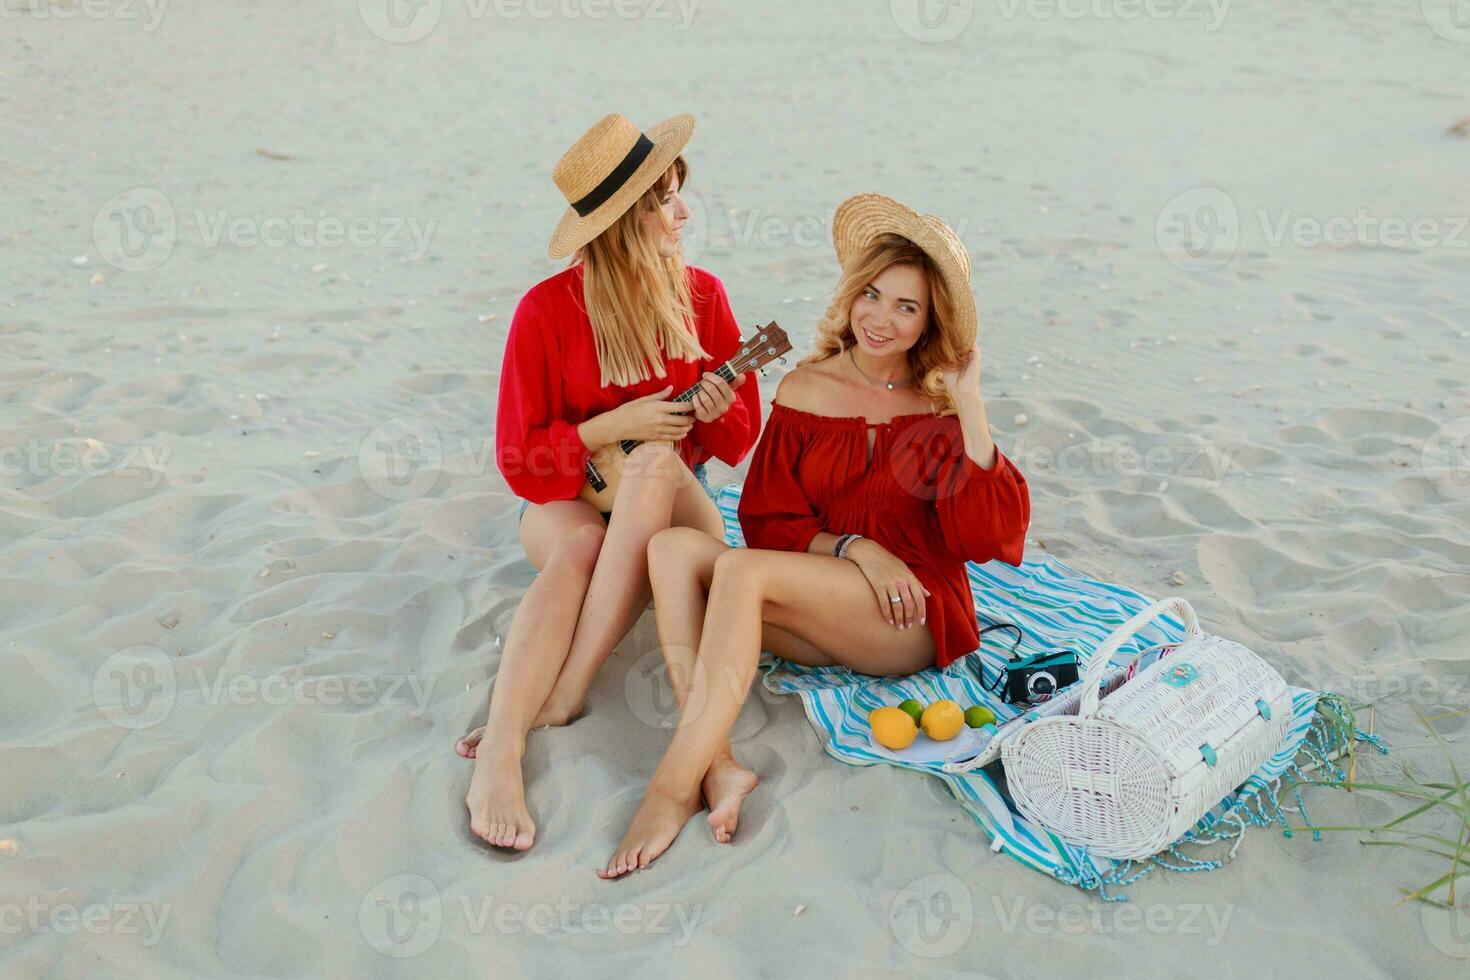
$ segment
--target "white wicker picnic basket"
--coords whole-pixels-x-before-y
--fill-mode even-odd
[[[1018,810],[1030,820],[1101,857],[1142,859],[1165,850],[1271,757],[1282,745],[1292,714],[1287,684],[1271,666],[1239,643],[1203,633],[1189,603],[1177,597],[1158,601],[1119,627],[1095,652],[1080,683],[1068,693],[1004,726],[979,758],[945,768],[962,772],[1001,755],[1010,794]],[[1184,623],[1186,638],[1169,654],[1127,680],[1122,669],[1108,670],[1111,657],[1128,638],[1165,612],[1172,612]]]

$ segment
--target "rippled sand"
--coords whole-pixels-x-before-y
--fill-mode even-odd
[[[1358,774],[1444,773],[1441,754],[1412,718],[1470,705],[1470,407],[1465,382],[1470,349],[1470,143],[1447,130],[1470,113],[1462,83],[1470,46],[1434,32],[1419,6],[1234,4],[1163,17],[1045,16],[1046,6],[981,1],[951,40],[898,3],[669,2],[594,21],[585,3],[548,18],[448,0],[428,35],[409,42],[373,2],[150,6],[0,0],[0,451],[0,973],[7,977],[671,974],[1248,976],[1455,976],[1470,953],[1470,923],[1392,903],[1443,872],[1436,862],[1330,835],[1320,843],[1257,830],[1224,872],[1144,880],[1124,913],[1000,857],[937,784],[890,768],[848,769],[825,756],[795,701],[752,696],[736,730],[736,753],[762,775],[732,847],[715,846],[697,821],[654,869],[613,884],[597,880],[667,739],[671,708],[648,616],[599,677],[588,716],[566,731],[532,735],[527,765],[537,847],[510,858],[470,838],[462,802],[471,771],[451,746],[483,713],[506,627],[532,572],[519,550],[512,497],[490,461],[499,357],[519,292],[558,267],[540,258],[559,209],[549,167],[586,124],[615,108],[644,124],[691,111],[695,259],[725,280],[742,323],[782,322],[804,349],[837,274],[825,228],[847,193],[882,190],[949,220],[970,247],[982,313],[988,402],[998,441],[1031,479],[1032,543],[1097,576],[1191,599],[1209,628],[1251,644],[1296,680],[1371,701],[1396,753]],[[1318,823],[1383,819],[1391,808],[1368,793],[1309,798]],[[1439,721],[1464,764],[1464,715]],[[1419,232],[1397,248],[1394,220]]]

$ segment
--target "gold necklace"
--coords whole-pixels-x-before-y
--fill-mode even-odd
[[[893,382],[887,382],[876,379],[864,372],[857,363],[855,357],[855,346],[848,348],[850,359],[855,369],[868,381],[872,384],[885,386],[889,390],[893,390],[897,387],[906,386],[911,382],[912,376]]]

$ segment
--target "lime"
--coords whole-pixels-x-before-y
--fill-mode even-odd
[[[924,710],[921,703],[915,699],[908,699],[901,703],[898,707],[912,718],[917,726]]]
[[[986,724],[993,724],[996,720],[996,716],[990,708],[976,705],[971,707],[965,711],[964,720],[967,726],[971,728],[978,728]]]

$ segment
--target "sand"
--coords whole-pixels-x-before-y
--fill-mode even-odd
[[[1372,701],[1395,754],[1362,772],[1446,771],[1441,754],[1412,718],[1470,704],[1470,480],[1466,370],[1470,345],[1470,143],[1448,130],[1467,115],[1466,45],[1435,5],[1168,5],[963,2],[926,22],[905,2],[429,3],[395,23],[381,4],[0,2],[0,449],[0,972],[4,977],[746,975],[1463,976],[1470,918],[1393,902],[1442,873],[1439,862],[1329,834],[1321,843],[1256,830],[1224,871],[1140,881],[1128,906],[1104,905],[997,854],[936,782],[889,768],[850,769],[825,756],[795,700],[752,696],[735,731],[735,752],[762,775],[733,846],[715,846],[697,820],[653,870],[613,883],[597,880],[669,735],[650,616],[599,676],[585,720],[531,739],[527,767],[538,845],[519,857],[492,852],[470,836],[462,802],[471,770],[451,746],[483,713],[509,619],[529,580],[509,493],[491,458],[499,358],[517,296],[559,266],[541,258],[559,207],[549,167],[581,129],[614,108],[644,123],[694,112],[691,251],[726,283],[742,324],[780,320],[803,349],[837,274],[825,228],[846,194],[882,190],[951,222],[974,256],[990,414],[999,443],[1031,479],[1034,548],[1151,594],[1185,594],[1211,629],[1260,649],[1293,680]],[[1308,802],[1322,824],[1383,818],[1392,808],[1370,794],[1318,794]],[[1464,764],[1464,715],[1438,722]]]

